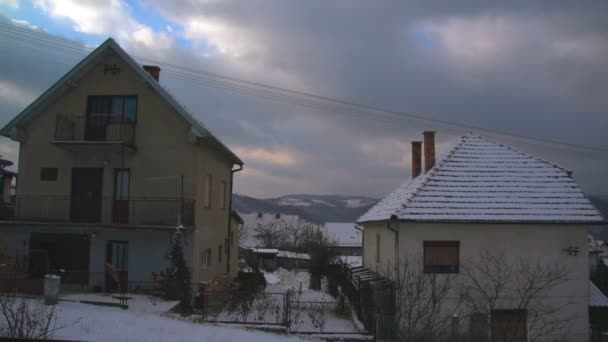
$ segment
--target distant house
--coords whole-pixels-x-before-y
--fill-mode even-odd
[[[201,122],[172,96],[160,83],[160,68],[155,66],[141,66],[112,39],[108,39],[86,57],[0,130],[0,134],[20,143],[19,166],[14,217],[0,222],[0,232],[4,236],[10,255],[21,255],[28,258],[29,264],[23,278],[39,278],[49,272],[64,274],[63,282],[73,282],[92,288],[109,289],[118,272],[126,282],[150,282],[153,274],[168,266],[165,256],[172,235],[179,225],[187,241],[184,252],[194,282],[228,276],[236,276],[238,233],[230,202],[234,172],[241,170],[243,162],[233,153]],[[7,194],[9,173],[3,172],[3,194]]]
[[[288,227],[297,225],[300,220],[300,217],[296,215],[289,215],[278,213],[261,213],[245,214],[241,213],[240,215],[243,220],[243,235],[240,242],[240,248],[249,249],[257,247],[278,247],[276,246],[267,246],[265,242],[259,239],[256,235],[259,227],[276,226],[278,230],[286,230]]]
[[[592,331],[597,334],[604,333],[608,333],[608,298],[594,283],[590,281],[589,284],[589,307],[590,323]]]
[[[327,239],[332,249],[337,255],[350,256],[358,256],[362,255],[362,232],[356,228],[356,223],[332,222],[326,222],[322,230]]]
[[[544,305],[560,307],[552,320],[574,318],[560,328],[570,341],[589,341],[589,306],[588,225],[604,222],[602,216],[585,196],[572,177],[572,173],[556,165],[477,135],[467,134],[436,164],[434,132],[424,132],[424,172],[421,160],[422,142],[412,142],[412,178],[398,187],[357,220],[364,230],[364,269],[383,275],[394,282],[397,289],[405,286],[395,274],[407,263],[422,270],[420,277],[435,277],[442,279],[450,275],[462,280],[466,279],[467,265],[477,265],[488,261],[483,256],[505,256],[504,265],[516,265],[521,261],[563,266],[569,276],[536,302],[522,308],[522,304],[514,300],[515,296],[504,296],[498,304],[473,309],[463,307],[459,312],[459,321],[452,321],[459,333],[472,339],[486,340],[490,336],[502,334],[524,341],[542,332],[534,319]],[[446,305],[457,305],[456,300],[452,299]],[[397,309],[408,304],[396,302]],[[474,276],[482,272],[477,269],[472,269]],[[546,340],[553,336],[542,335]],[[510,286],[524,286],[518,283]]]

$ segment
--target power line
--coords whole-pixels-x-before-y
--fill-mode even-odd
[[[442,130],[460,134],[471,130],[489,133],[498,141],[506,141],[527,144],[544,145],[557,145],[583,151],[592,152],[608,153],[608,148],[583,145],[568,143],[555,140],[531,137],[453,122],[430,118],[419,115],[388,110],[350,101],[254,82],[226,76],[206,71],[132,55],[132,57],[143,62],[157,64],[167,70],[163,73],[169,77],[258,97],[295,104],[324,111],[349,115],[371,120],[378,120],[388,123],[394,123],[398,121],[406,121],[411,125],[428,128],[429,124]],[[86,50],[94,49],[71,40],[6,24],[0,23],[0,32],[4,31],[6,37],[28,44],[47,48],[77,57],[82,57],[87,54]]]

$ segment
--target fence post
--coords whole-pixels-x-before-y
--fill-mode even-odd
[[[288,332],[290,332],[290,324],[291,326],[290,317],[291,304],[290,306],[291,297],[290,292],[286,292],[284,295],[284,323],[286,327]]]

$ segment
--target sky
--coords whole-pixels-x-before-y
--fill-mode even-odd
[[[249,81],[360,103],[401,113],[412,113],[428,120],[411,120],[401,116],[395,120],[328,111],[227,90],[173,77],[170,73],[161,71],[160,82],[212,129],[214,133],[246,162],[244,171],[237,173],[234,192],[259,197],[272,197],[296,193],[383,196],[410,177],[410,141],[421,140],[423,130],[436,130],[438,155],[446,152],[464,132],[474,131],[569,169],[587,194],[608,197],[608,95],[608,2],[602,1],[420,1],[330,1],[210,0],[186,1],[140,0],[38,0],[32,1],[0,0],[0,125],[7,123],[91,50],[83,47],[81,55],[54,47],[68,39],[92,48],[112,36],[129,54]],[[17,161],[18,145],[6,138],[0,138],[0,156]],[[25,30],[52,35],[47,46],[16,33]],[[436,125],[437,120],[455,122],[460,126]],[[559,144],[529,140],[522,137],[563,142]]]

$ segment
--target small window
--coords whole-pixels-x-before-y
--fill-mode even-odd
[[[523,342],[527,340],[527,335],[526,310],[494,310],[491,314],[492,342],[506,341]]]
[[[212,178],[211,174],[207,174],[205,178],[204,200],[204,206],[209,208],[210,206],[211,208],[211,194]]]
[[[234,233],[232,230],[230,233],[230,246],[234,246]]]
[[[202,268],[205,268],[211,265],[211,249],[209,248],[210,249],[205,249],[202,254],[202,260],[201,264]]]
[[[218,246],[218,263],[221,263],[222,261],[222,248],[221,244],[219,245]]]
[[[57,181],[58,173],[58,169],[56,168],[41,168],[40,179],[42,181]]]
[[[380,234],[377,234],[376,237],[376,263],[380,263],[380,245],[381,247],[380,238]]]
[[[459,242],[455,241],[424,241],[424,273],[459,273]]]
[[[226,192],[227,188],[226,185],[226,181],[221,181],[220,184],[220,207],[222,210],[226,209],[226,200],[227,196]]]

